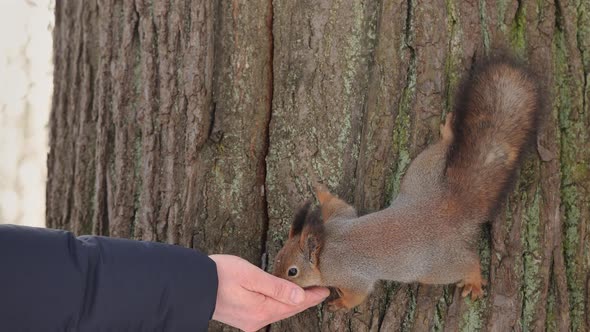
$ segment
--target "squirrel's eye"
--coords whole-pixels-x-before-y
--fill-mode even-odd
[[[291,267],[288,271],[288,275],[289,277],[293,277],[297,275],[298,273],[298,269],[295,267]]]

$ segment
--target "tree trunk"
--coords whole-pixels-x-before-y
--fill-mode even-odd
[[[323,305],[272,326],[271,331],[427,331],[590,330],[590,3],[585,0],[516,1],[400,0],[358,1],[281,1],[263,0],[201,1],[179,0],[169,1],[57,0],[54,36],[55,87],[50,124],[50,152],[48,161],[47,226],[88,233],[174,243],[208,252],[237,254],[267,269],[286,237],[293,212],[301,202],[312,197],[312,183],[320,180],[364,214],[386,207],[398,191],[400,180],[413,157],[438,138],[438,126],[445,113],[452,110],[454,92],[460,79],[480,57],[501,45],[512,49],[542,74],[551,112],[546,118],[535,152],[526,161],[504,213],[483,230],[480,248],[484,275],[489,281],[484,299],[475,302],[461,298],[458,287],[382,282],[367,302],[350,313],[330,314]],[[230,330],[213,323],[210,330]]]

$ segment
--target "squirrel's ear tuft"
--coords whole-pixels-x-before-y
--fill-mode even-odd
[[[316,266],[319,262],[319,256],[324,243],[325,233],[325,227],[321,215],[321,210],[317,208],[309,212],[306,218],[300,240],[300,246],[308,256],[310,262]]]
[[[290,239],[295,236],[300,234],[306,221],[306,218],[310,209],[311,203],[310,201],[307,201],[300,207],[295,216],[289,233],[289,239]]]
[[[329,201],[334,197],[329,191],[323,184],[316,184],[315,186],[315,190],[316,196],[321,206]]]
[[[320,204],[322,218],[324,222],[328,222],[330,219],[336,215],[343,218],[354,218],[358,216],[355,209],[344,201],[336,196],[330,193],[326,187],[322,185],[316,185],[316,196]]]
[[[324,223],[322,219],[321,210],[320,208],[316,208],[312,210],[314,211],[309,211],[305,219],[304,228],[305,232],[315,234],[323,234],[324,230]]]

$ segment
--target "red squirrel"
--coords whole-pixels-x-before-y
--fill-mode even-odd
[[[359,217],[353,207],[321,187],[315,189],[320,207],[313,210],[308,202],[296,213],[287,241],[276,257],[273,274],[293,282],[302,287],[323,286],[334,287],[340,296],[329,303],[329,310],[350,309],[365,301],[377,280],[389,280],[407,283],[440,284],[459,283],[464,297],[470,294],[474,300],[483,296],[482,286],[486,284],[481,275],[477,244],[481,225],[492,218],[498,211],[510,190],[523,156],[535,140],[542,106],[539,85],[527,68],[508,58],[489,58],[463,80],[454,112],[446,116],[445,124],[441,126],[441,139],[418,155],[412,162],[402,180],[399,194],[388,208]]]

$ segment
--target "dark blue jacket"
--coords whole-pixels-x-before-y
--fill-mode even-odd
[[[71,232],[6,225],[0,225],[0,331],[205,331],[214,311],[217,291],[217,273],[215,263],[205,255],[194,250],[165,244],[92,236],[74,237]]]

